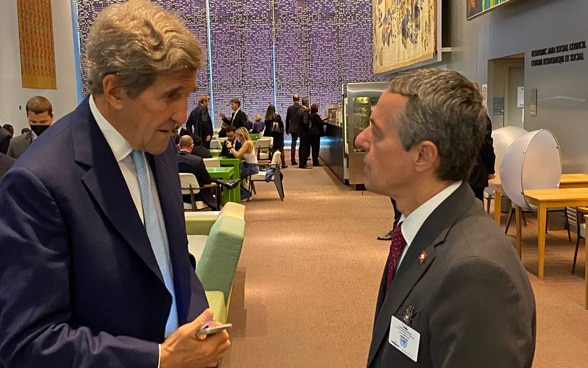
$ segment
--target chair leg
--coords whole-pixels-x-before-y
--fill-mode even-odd
[[[577,237],[576,245],[574,255],[572,268],[571,272],[572,276],[575,272],[575,270],[577,258],[579,247],[580,236],[578,232]]]
[[[571,242],[571,235],[569,219],[568,216],[567,211],[568,210],[564,211],[565,222],[565,226],[567,230],[568,237],[568,241]],[[577,213],[576,217],[576,221],[577,221],[578,215]]]
[[[285,198],[282,184],[281,179],[274,177],[274,183],[278,192],[278,193],[281,200],[282,202],[284,198],[284,196]],[[279,177],[279,172],[278,175]]]
[[[512,207],[511,207],[509,211],[508,218],[505,229],[505,234],[509,233],[508,232],[509,226],[511,222],[512,218],[514,214],[514,211]]]

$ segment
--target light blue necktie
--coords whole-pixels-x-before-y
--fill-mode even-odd
[[[138,181],[143,209],[144,223],[157,263],[162,274],[165,285],[172,297],[172,303],[165,329],[165,338],[177,329],[179,325],[178,319],[176,299],[174,289],[172,272],[169,257],[169,252],[167,251],[162,231],[155,206],[148,178],[148,173],[144,155],[142,151],[133,150],[131,156],[134,163]]]

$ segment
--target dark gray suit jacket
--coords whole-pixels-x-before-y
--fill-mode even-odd
[[[11,139],[7,154],[11,157],[18,159],[24,152],[32,142],[32,131],[27,132],[29,133],[22,134]]]
[[[415,367],[456,368],[531,368],[535,345],[535,303],[528,277],[510,241],[474,197],[468,184],[464,182],[427,219],[417,234],[400,265],[388,291],[385,290],[386,269],[384,273],[377,302],[373,334],[367,366],[371,368],[411,368]],[[410,326],[420,333],[420,344],[416,363],[394,347],[388,341],[392,315],[403,321],[405,314],[410,316]],[[423,250],[427,254],[423,263],[418,260]]]

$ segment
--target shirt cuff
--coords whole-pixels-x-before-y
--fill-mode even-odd
[[[159,352],[158,357],[158,363],[157,368],[160,368],[161,358],[161,344],[158,344],[158,348]]]

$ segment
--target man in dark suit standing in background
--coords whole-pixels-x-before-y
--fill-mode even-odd
[[[526,273],[510,241],[475,198],[467,182],[467,176],[480,147],[486,128],[486,113],[481,96],[467,79],[456,72],[447,70],[421,69],[398,74],[392,80],[372,111],[370,125],[357,136],[356,145],[365,151],[365,185],[367,189],[395,199],[402,216],[394,231],[377,301],[373,332],[367,367],[372,368],[453,367],[500,368],[532,368],[536,334],[535,325],[536,314],[533,293]]]
[[[0,365],[6,367],[44,367],[175,368],[216,366],[230,344],[226,330],[207,337],[198,331],[213,319],[203,288],[192,267],[188,250],[175,147],[171,139],[172,131],[185,122],[188,97],[196,87],[196,70],[202,66],[203,54],[200,44],[179,18],[147,0],[132,0],[105,8],[94,21],[87,40],[88,85],[91,95],[32,144],[0,181],[0,332]]]
[[[297,165],[296,158],[296,146],[298,138],[298,134],[300,127],[302,124],[302,113],[299,112],[302,107],[299,102],[299,95],[294,93],[293,98],[293,104],[288,107],[286,117],[286,133],[291,134],[291,161],[292,165]]]
[[[211,118],[209,114],[208,107],[211,99],[205,95],[198,96],[198,104],[190,114],[186,123],[186,128],[189,134],[193,136],[196,135],[202,138],[202,144],[205,148],[210,149],[210,143],[213,133],[213,128]]]
[[[239,99],[235,98],[230,101],[231,108],[233,111],[230,121],[223,112],[219,114],[221,118],[226,126],[231,126],[235,128],[235,130],[241,127],[245,127],[246,129],[250,129],[247,119],[246,114],[242,111],[241,107],[241,103]]]
[[[26,108],[26,112],[31,131],[11,139],[9,148],[7,154],[11,157],[18,159],[30,145],[37,138],[52,124],[53,116],[52,106],[49,100],[42,96],[34,96],[27,101]]]
[[[299,155],[299,168],[308,169],[313,168],[310,166],[308,166],[308,160],[310,153],[310,137],[309,133],[310,127],[310,109],[309,102],[308,98],[302,98],[302,107],[298,109],[297,114],[301,115],[301,123],[298,130],[298,136],[300,139],[300,143],[298,155]]]

